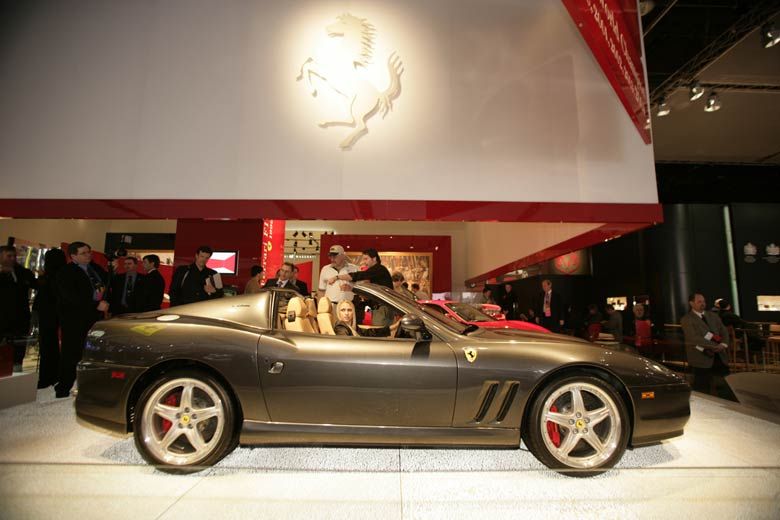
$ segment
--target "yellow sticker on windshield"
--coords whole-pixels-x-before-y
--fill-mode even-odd
[[[138,325],[130,328],[131,331],[141,334],[145,336],[150,336],[163,329],[166,328],[166,325],[157,325],[151,324],[153,325]]]
[[[462,350],[464,350],[465,356],[467,361],[471,363],[475,362],[478,354],[477,349],[470,347],[466,347]]]

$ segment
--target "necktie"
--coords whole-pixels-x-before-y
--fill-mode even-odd
[[[125,291],[123,295],[121,303],[126,306],[128,297],[132,294],[134,283],[134,278],[128,274],[126,277]]]
[[[104,287],[101,279],[91,266],[88,265],[86,270],[94,291],[93,297],[94,301],[100,301],[102,298],[102,292]]]

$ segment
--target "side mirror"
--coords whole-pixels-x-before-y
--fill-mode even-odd
[[[419,316],[412,314],[406,314],[402,319],[400,325],[402,329],[408,332],[415,333],[422,331],[425,328],[422,320]]]
[[[419,316],[412,314],[408,314],[401,319],[400,326],[403,330],[411,334],[418,341],[428,341],[432,338],[430,334],[426,329],[424,323]]]

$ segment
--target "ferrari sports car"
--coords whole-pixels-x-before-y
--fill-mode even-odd
[[[521,441],[546,466],[577,476],[597,474],[616,464],[626,449],[681,435],[689,416],[690,388],[683,379],[654,361],[628,352],[559,335],[460,324],[382,286],[358,284],[355,288],[357,304],[389,309],[394,322],[369,335],[358,319],[351,336],[334,335],[331,303],[323,298],[318,305],[284,289],[268,289],[256,294],[214,300],[98,322],[89,333],[78,372],[77,413],[83,420],[124,432],[132,431],[137,449],[148,462],[170,471],[193,471],[216,463],[238,445],[326,445],[445,446],[519,448]]]
[[[516,320],[497,320],[482,312],[469,304],[459,302],[443,300],[426,300],[424,301],[419,301],[431,311],[441,313],[446,317],[463,324],[468,325],[475,325],[485,328],[508,328],[536,332],[550,333],[549,330],[533,323]]]

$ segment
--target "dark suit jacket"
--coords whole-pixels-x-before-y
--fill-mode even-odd
[[[26,336],[29,332],[31,318],[29,304],[30,290],[37,288],[37,282],[32,272],[18,264],[14,264],[14,274],[8,273],[0,273],[0,337],[7,336]]]
[[[98,302],[94,301],[93,294],[93,287],[87,274],[76,263],[69,263],[60,269],[57,274],[56,285],[57,285],[58,309],[63,327],[70,323],[82,325],[93,323],[104,316],[97,309]],[[94,262],[91,266],[105,285],[107,276],[105,271]]]
[[[125,286],[126,272],[113,277],[111,284],[111,289],[109,297],[110,311],[112,315],[117,315],[125,313],[141,312],[142,310],[144,276],[139,273],[136,275],[135,284],[132,291],[126,299],[126,305],[122,305],[121,301]]]
[[[165,285],[164,279],[157,269],[147,273],[143,279],[141,311],[146,312],[160,309],[164,297]]]
[[[299,279],[296,283],[298,287],[298,292],[305,296],[309,296],[309,292],[308,287],[306,283],[300,280]]]
[[[720,343],[729,344],[729,332],[716,313],[704,311],[704,320],[690,310],[681,320],[685,341],[685,346],[689,364],[693,367],[702,368],[709,368],[713,366],[714,356],[706,354],[707,350],[716,347]],[[721,341],[707,340],[705,337],[708,332],[721,336]],[[728,355],[726,350],[718,353],[723,363],[728,365]],[[698,350],[697,346],[704,348],[705,352]]]
[[[293,283],[289,279],[284,287],[284,288],[293,290],[303,295],[307,294],[301,292],[301,288]],[[278,279],[274,279],[268,280],[262,288],[267,288],[278,287]]]
[[[550,296],[550,304],[551,318],[546,318],[544,314],[544,301],[545,295],[544,291],[539,293],[536,309],[536,314],[542,322],[546,319],[551,320],[557,324],[564,319],[564,306],[562,298],[559,293],[553,290]]]

